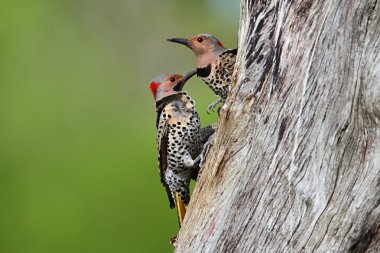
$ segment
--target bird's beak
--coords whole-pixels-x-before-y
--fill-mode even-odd
[[[190,43],[189,43],[188,39],[178,38],[170,38],[172,39],[167,39],[167,41],[168,41],[184,45],[188,47],[190,47]]]
[[[197,73],[197,70],[192,70],[194,71],[191,71],[185,74],[182,78],[182,81],[184,85],[187,81],[188,80],[192,77]]]
[[[181,91],[187,81],[197,73],[197,70],[192,70],[194,71],[191,71],[187,73],[183,76],[181,80],[176,86],[175,88],[174,86],[174,90],[179,91]]]

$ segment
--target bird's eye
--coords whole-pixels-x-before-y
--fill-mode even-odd
[[[196,40],[200,43],[203,42],[203,38],[200,37]]]
[[[171,82],[174,82],[175,80],[174,76],[173,78],[172,76],[170,79]]]

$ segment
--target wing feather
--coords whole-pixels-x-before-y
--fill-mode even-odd
[[[175,203],[172,197],[172,195],[169,187],[165,180],[165,173],[167,169],[168,165],[167,161],[168,153],[167,155],[168,143],[168,135],[169,131],[168,127],[167,120],[161,118],[158,125],[159,133],[158,132],[157,142],[158,156],[159,168],[160,180],[163,185],[164,186],[167,193],[170,205],[170,209],[175,207]]]

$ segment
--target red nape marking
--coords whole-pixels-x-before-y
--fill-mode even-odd
[[[160,84],[158,83],[152,82],[150,85],[151,92],[153,93],[155,100],[156,98],[156,96],[157,90]]]
[[[218,46],[223,47],[223,45],[219,40],[217,43]]]

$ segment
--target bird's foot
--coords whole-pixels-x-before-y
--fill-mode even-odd
[[[210,114],[210,111],[214,112],[214,110],[213,110],[219,103],[223,101],[222,98],[219,98],[219,99],[215,101],[207,107],[207,113]]]
[[[201,161],[202,158],[200,154],[196,159],[193,160],[193,166],[192,166],[193,168],[196,164],[197,166],[197,163]]]

